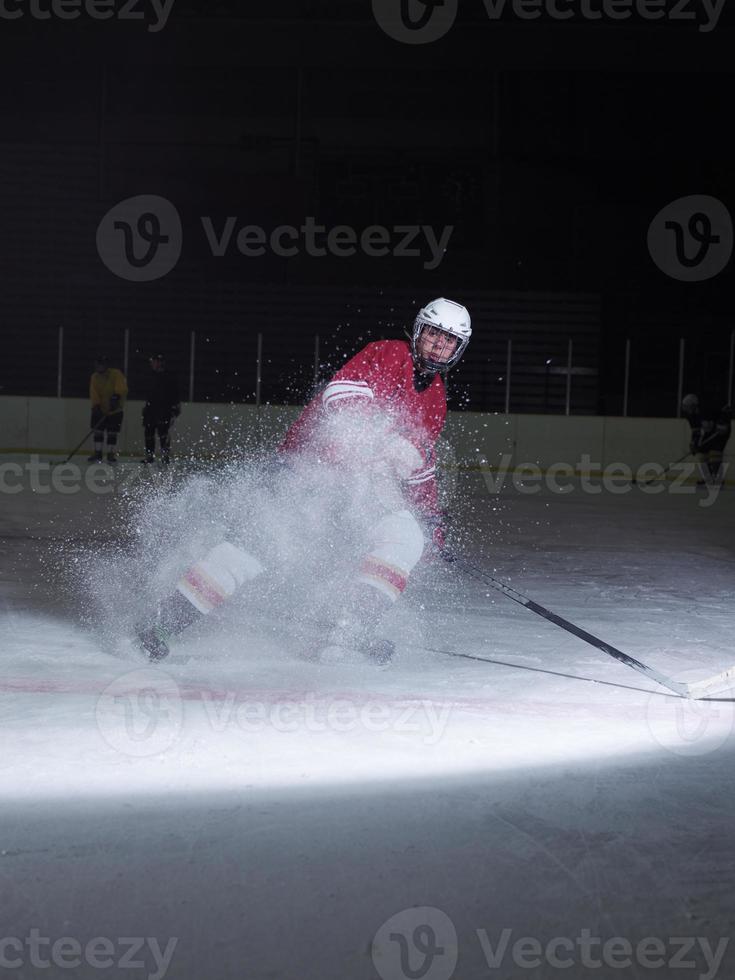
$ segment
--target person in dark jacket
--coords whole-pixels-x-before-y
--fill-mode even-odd
[[[160,456],[162,464],[168,464],[170,460],[170,429],[174,419],[179,416],[181,409],[178,380],[175,374],[167,370],[164,355],[156,352],[150,359],[151,372],[146,400],[143,410],[143,420],[145,444],[145,456],[142,461],[145,465],[155,462],[156,434],[160,444]]]
[[[696,394],[688,394],[683,399],[682,410],[689,423],[691,431],[690,452],[696,457],[704,483],[715,485],[722,484],[724,477],[723,455],[731,434],[731,425],[732,411],[729,405],[721,407],[716,402],[702,403]]]

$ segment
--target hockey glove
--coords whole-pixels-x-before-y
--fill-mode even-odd
[[[113,394],[110,399],[110,405],[109,414],[116,414],[120,409],[120,396],[116,394]]]

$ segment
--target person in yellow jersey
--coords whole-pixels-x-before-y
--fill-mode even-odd
[[[125,402],[128,392],[127,381],[122,371],[109,366],[108,357],[99,354],[95,360],[94,371],[90,379],[91,418],[90,426],[93,430],[94,453],[89,457],[88,462],[102,462],[106,437],[107,443],[107,460],[111,463],[117,462],[117,443],[123,420]]]

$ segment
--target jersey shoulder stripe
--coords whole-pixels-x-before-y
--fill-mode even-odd
[[[365,381],[340,380],[331,382],[327,385],[322,394],[322,404],[327,407],[330,403],[347,398],[353,397],[370,399],[374,399],[374,392]]]

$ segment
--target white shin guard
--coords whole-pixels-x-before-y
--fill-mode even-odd
[[[405,589],[409,576],[422,556],[425,546],[424,534],[417,520],[409,510],[403,509],[386,515],[376,526],[373,531],[370,551],[362,564],[358,578],[360,582],[378,590],[394,602]]]

